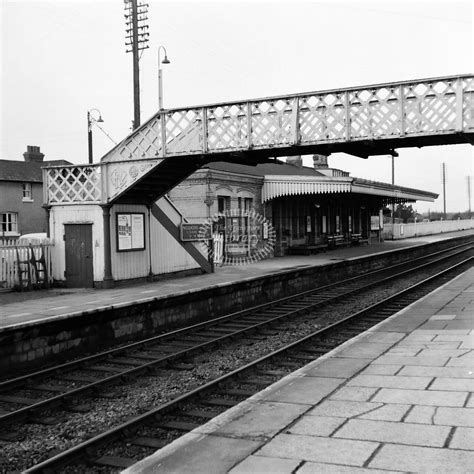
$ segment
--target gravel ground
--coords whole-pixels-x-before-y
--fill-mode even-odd
[[[85,413],[76,413],[64,412],[60,423],[49,425],[32,424],[24,425],[19,429],[19,441],[15,442],[0,441],[0,472],[5,473],[24,469],[89,438],[129,419],[150,410],[182,393],[188,391],[300,338],[327,324],[358,310],[406,287],[413,278],[409,279],[385,289],[378,289],[362,296],[346,310],[335,313],[330,307],[318,312],[318,318],[299,317],[289,326],[274,336],[269,336],[264,340],[245,343],[239,342],[230,342],[226,346],[195,357],[193,361],[194,371],[162,371],[158,375],[142,377],[138,380],[125,386],[113,388],[113,392],[119,396],[115,399],[93,398],[87,399],[86,403],[91,405],[91,410]],[[87,472],[105,472],[109,469],[100,469],[92,471],[88,468]],[[51,415],[57,417],[57,412]]]

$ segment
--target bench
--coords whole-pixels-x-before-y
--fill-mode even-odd
[[[339,246],[346,246],[351,244],[351,241],[347,240],[344,235],[331,235],[329,236],[328,237],[328,244],[329,248],[334,249]]]
[[[328,249],[328,244],[322,243],[321,244],[301,245],[288,247],[287,251],[288,255],[309,255],[312,253],[318,252],[320,250],[326,251],[327,247]]]
[[[353,245],[358,245],[362,243],[367,243],[368,245],[368,239],[364,239],[362,238],[362,234],[351,234],[350,237],[352,246]]]

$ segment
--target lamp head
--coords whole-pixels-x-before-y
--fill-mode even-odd
[[[103,123],[104,121],[101,116],[100,114],[99,117],[96,121],[96,122]]]
[[[162,64],[170,64],[170,60],[168,59],[166,54],[165,53],[165,57],[162,61]]]

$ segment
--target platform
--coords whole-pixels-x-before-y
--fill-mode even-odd
[[[401,240],[337,249],[309,256],[297,256],[277,257],[245,265],[216,267],[215,273],[165,279],[153,282],[111,289],[55,289],[18,293],[14,292],[0,293],[0,330],[8,328],[29,326],[39,322],[76,316],[84,312],[95,310],[99,311],[144,301],[159,297],[163,298],[200,291],[209,288],[222,286],[288,270],[306,267],[327,265],[339,261],[349,260],[408,247],[416,246],[466,235],[474,235],[473,230],[469,230]]]
[[[474,267],[460,276],[383,322],[226,412],[126,470],[125,474],[191,473],[274,474],[410,472],[471,473],[474,465],[474,355]]]

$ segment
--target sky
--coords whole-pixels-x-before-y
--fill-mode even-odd
[[[379,0],[375,2],[341,1],[271,1],[168,2],[148,0],[149,49],[143,51],[140,62],[141,123],[158,111],[157,52],[160,45],[166,48],[171,63],[163,66],[164,107],[171,108],[389,82],[473,73],[473,3],[469,1],[399,1]],[[98,161],[108,150],[130,133],[133,116],[132,53],[126,53],[124,5],[122,0],[91,1],[83,0],[0,0],[1,32],[0,159],[21,160],[27,145],[39,145],[47,160],[64,159],[76,164],[87,163],[87,110],[99,109],[104,122],[93,128],[94,161]],[[474,211],[474,158],[472,145],[447,146],[399,149],[395,162],[395,184],[439,193],[440,197],[433,203],[418,202],[413,206],[420,212],[443,210],[442,181],[442,163],[446,163],[446,194],[447,212],[468,210],[467,178],[471,177],[471,207]],[[345,154],[334,154],[329,157],[329,166],[349,171],[353,176],[391,183],[391,156],[375,156],[365,160]],[[307,156],[303,162],[311,167],[313,161]]]

